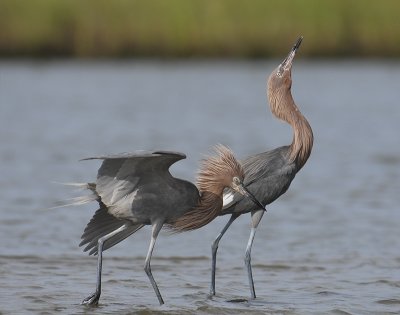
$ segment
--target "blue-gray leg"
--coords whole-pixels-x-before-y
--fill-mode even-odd
[[[124,225],[119,228],[108,234],[98,239],[98,255],[97,276],[96,289],[94,293],[89,296],[82,301],[81,304],[88,305],[97,305],[101,294],[101,285],[102,263],[102,255],[104,242],[106,241],[115,235],[121,232],[126,229],[129,225]]]
[[[253,278],[252,274],[251,261],[251,252],[252,246],[257,228],[259,223],[260,222],[265,211],[264,209],[262,210],[258,210],[251,213],[252,225],[250,236],[247,245],[245,253],[245,265],[247,269],[249,283],[251,295],[252,300],[253,299],[257,298],[256,297]]]
[[[159,301],[160,305],[164,304],[164,302],[157,285],[153,277],[151,270],[150,262],[151,260],[152,254],[157,237],[163,225],[163,223],[157,223],[152,226],[152,234],[150,244],[146,258],[145,262],[145,266],[144,269],[151,283]]]
[[[229,220],[217,237],[212,244],[212,262],[211,279],[210,294],[211,296],[215,295],[215,284],[216,264],[216,259],[218,247],[220,241],[223,236],[230,226],[239,215],[240,214],[232,214],[231,218]]]

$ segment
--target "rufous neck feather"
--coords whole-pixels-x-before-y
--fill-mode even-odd
[[[171,227],[175,232],[180,232],[197,229],[209,223],[219,215],[222,209],[223,203],[222,195],[224,188],[230,185],[234,176],[243,178],[244,174],[242,167],[228,148],[220,145],[215,148],[218,155],[215,157],[210,157],[203,161],[202,166],[198,174],[197,184],[200,194],[200,199],[197,206],[176,220]]]
[[[313,144],[313,133],[311,127],[306,119],[299,110],[294,101],[290,89],[273,90],[268,90],[269,101],[272,113],[278,118],[288,123],[292,126],[294,134],[292,142],[290,146],[289,156],[290,160],[296,163],[299,169],[302,168],[310,156]]]

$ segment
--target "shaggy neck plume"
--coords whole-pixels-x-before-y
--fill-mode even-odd
[[[230,150],[221,145],[216,147],[217,157],[210,157],[204,161],[198,175],[197,184],[200,194],[200,199],[198,205],[176,220],[171,226],[174,231],[179,232],[187,231],[197,229],[209,223],[219,215],[222,209],[223,203],[222,197],[224,188],[231,184],[233,177],[237,176],[243,179],[244,172],[240,164],[235,158]]]
[[[181,217],[176,220],[171,226],[172,230],[176,232],[181,232],[193,230],[197,229],[206,225],[216,218],[220,214],[221,208],[222,210],[223,201],[220,195],[217,195],[211,192],[206,191],[201,194],[201,197],[197,206]]]

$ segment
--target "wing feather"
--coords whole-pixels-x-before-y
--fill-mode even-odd
[[[102,164],[98,171],[96,186],[96,193],[100,196],[103,203],[109,207],[118,205],[122,208],[127,205],[131,204],[135,195],[135,191],[143,177],[156,176],[161,176],[166,173],[169,173],[169,167],[174,163],[182,159],[187,158],[185,154],[179,152],[169,151],[135,151],[135,152],[112,155],[101,156],[88,158],[83,160],[102,159]]]
[[[90,221],[87,225],[81,238],[82,240],[79,246],[87,245],[85,246],[84,251],[90,250],[89,255],[96,255],[98,250],[97,251],[98,240],[102,237],[114,231],[128,222],[124,220],[120,220],[108,213],[106,206],[100,202],[100,208],[96,212]],[[141,228],[144,224],[131,224],[128,228],[115,235],[106,241],[103,246],[103,251],[117,244]]]

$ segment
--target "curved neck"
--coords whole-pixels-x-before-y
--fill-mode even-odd
[[[202,192],[200,197],[199,202],[196,206],[182,216],[177,219],[171,226],[175,232],[180,232],[193,230],[197,229],[206,225],[216,218],[220,213],[222,209],[223,204],[222,195],[222,190],[219,195],[209,191]]]
[[[244,177],[244,170],[228,148],[221,146],[215,148],[219,156],[209,158],[203,161],[203,164],[198,174],[197,185],[200,195],[199,202],[194,208],[190,209],[183,215],[175,220],[172,224],[172,228],[178,232],[197,229],[207,224],[221,214],[223,203],[223,191],[225,187],[232,186],[233,180],[235,176]]]
[[[272,113],[278,118],[286,122],[292,126],[293,130],[293,139],[289,149],[289,158],[291,162],[295,162],[299,170],[302,168],[310,156],[313,144],[313,133],[311,127],[306,119],[299,110],[295,103],[291,94],[290,89],[282,89],[274,92],[268,91],[269,100]]]

